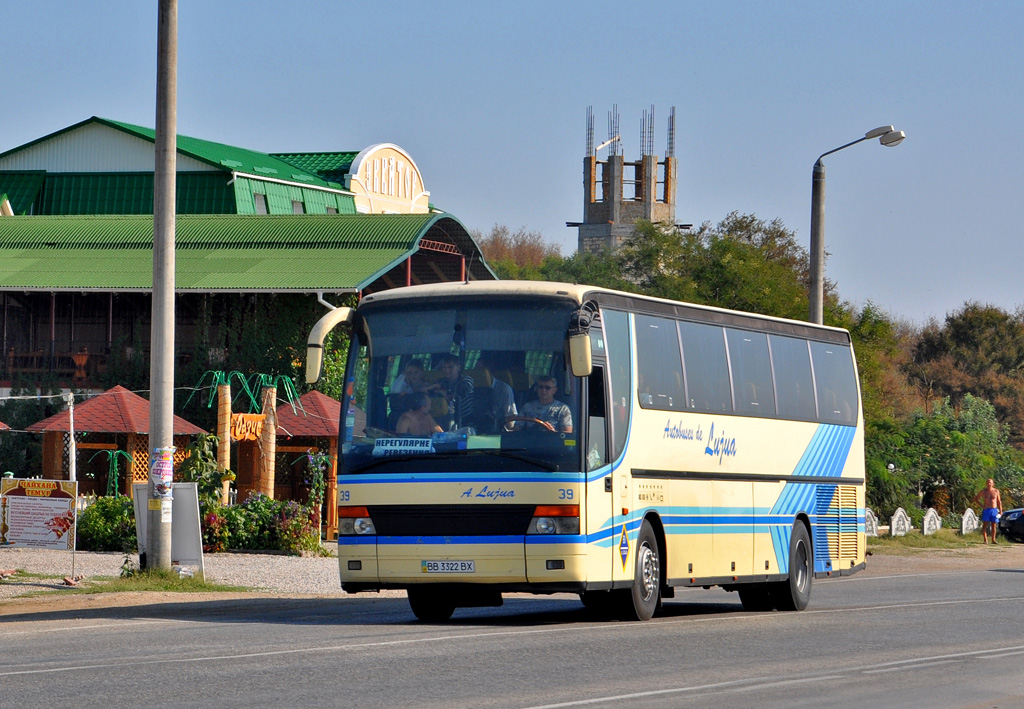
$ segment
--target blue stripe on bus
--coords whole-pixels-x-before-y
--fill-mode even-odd
[[[407,545],[430,546],[485,544],[513,544],[520,545],[524,543],[525,535],[487,535],[483,536],[376,536],[376,544],[381,545]]]
[[[583,483],[584,478],[582,473],[527,473],[523,472],[509,473],[490,472],[486,473],[412,473],[339,475],[338,485],[384,484],[404,484],[415,483],[462,482],[507,483],[513,482],[528,483],[542,482],[547,483]]]

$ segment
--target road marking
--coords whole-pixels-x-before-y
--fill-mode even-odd
[[[954,664],[962,660],[954,659],[943,660],[930,662],[915,663],[911,665],[903,665],[881,669],[869,670],[864,670],[863,674],[874,674],[898,672],[906,671],[910,667],[916,670],[921,668],[947,664]]]
[[[84,630],[116,628],[122,628],[126,626],[134,626],[146,624],[163,623],[184,623],[190,621],[170,619],[132,619],[128,618],[120,623],[109,623],[53,628],[35,628],[28,630],[20,630],[0,632],[0,638],[18,635],[29,635],[50,633],[57,632],[65,634],[71,631]]]
[[[619,695],[610,695],[553,704],[532,706],[525,709],[562,709],[567,707],[582,706],[616,701],[640,699],[675,694],[706,692],[712,690],[735,692],[739,691],[758,690],[765,688],[831,680],[846,679],[855,674],[870,674],[914,670],[931,666],[950,664],[970,659],[980,659],[990,655],[1005,656],[1024,652],[1024,645],[1006,648],[997,648],[930,657],[916,658],[859,667],[853,667],[837,672],[806,675],[791,679],[779,681],[772,677],[761,677],[702,685],[671,688]]]
[[[219,661],[233,661],[255,658],[315,653],[340,652],[361,649],[392,647],[449,641],[462,642],[468,639],[565,633],[565,624],[559,623],[548,627],[518,630],[454,634],[350,644],[287,649],[257,652],[191,657],[144,659],[135,656],[113,659],[102,665],[71,665],[0,672],[0,677],[9,676],[92,670],[119,664],[129,664],[133,667],[166,664],[186,664]],[[1023,596],[983,598],[917,603],[889,604],[832,609],[808,610],[797,613],[748,613],[724,615],[719,614],[697,618],[657,619],[633,626],[639,631],[655,630],[666,625],[746,621],[765,619],[776,621],[795,620],[808,615],[844,613],[949,605],[986,604],[997,602],[1019,602]],[[573,624],[573,629],[581,632],[622,629],[622,623],[593,623],[588,625]],[[976,651],[972,654],[1024,650],[1024,646],[994,650]],[[883,664],[851,669],[846,671],[862,671],[887,666]],[[696,691],[696,687],[666,691]],[[918,658],[907,662],[921,661],[940,658]],[[773,681],[775,678],[762,678],[758,681]],[[726,683],[720,686],[738,685],[734,683]],[[960,657],[960,654],[941,657]],[[186,620],[173,622],[199,622]]]

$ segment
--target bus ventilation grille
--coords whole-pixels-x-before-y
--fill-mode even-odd
[[[857,525],[857,492],[855,486],[841,485],[823,485],[818,487],[815,512],[817,516],[817,533],[815,539],[815,552],[819,558],[844,559],[855,559],[859,557]]]

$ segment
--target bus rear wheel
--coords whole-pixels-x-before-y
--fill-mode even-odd
[[[436,590],[428,587],[416,587],[407,589],[408,598],[411,609],[417,619],[423,622],[444,622],[450,619],[453,614],[455,607],[454,603]]]
[[[772,590],[776,608],[781,611],[796,611],[805,609],[810,599],[813,576],[813,553],[807,528],[802,522],[796,522],[791,535],[789,555],[789,578],[785,581],[777,583]]]
[[[651,525],[646,520],[642,523],[637,540],[633,583],[629,593],[624,595],[622,606],[623,618],[627,620],[649,620],[660,606],[661,594],[661,567],[659,547]]]

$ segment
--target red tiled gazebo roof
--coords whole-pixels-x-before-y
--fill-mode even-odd
[[[151,402],[119,385],[76,406],[74,410],[75,420],[75,431],[115,433],[137,433],[148,434],[150,426],[149,410]],[[57,414],[29,426],[27,430],[31,432],[70,431],[69,411],[65,409]],[[204,430],[180,417],[173,416],[173,433],[188,435],[205,433]]]
[[[0,430],[4,430],[9,429],[9,426],[4,423],[1,420],[0,423]]]
[[[291,406],[279,406],[277,413],[278,435],[292,437],[337,437],[339,432],[340,402],[317,391],[310,391],[298,399],[303,408],[293,412]]]

